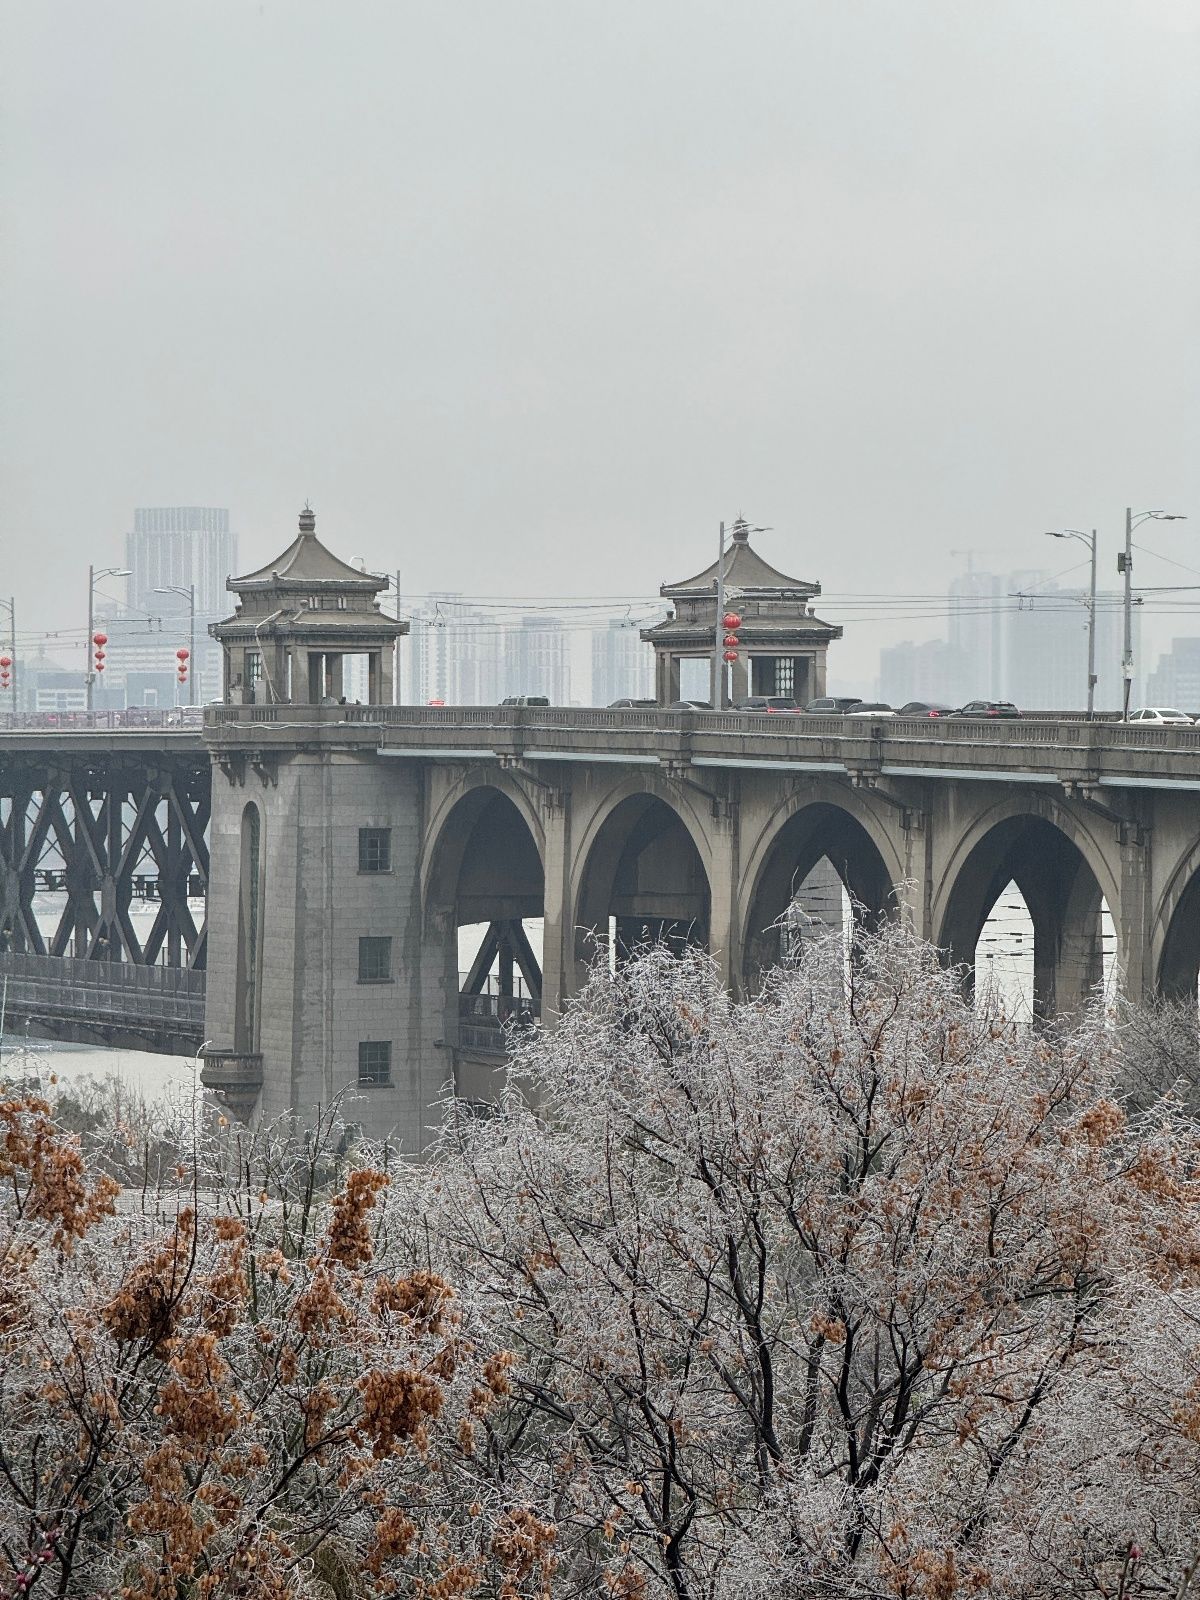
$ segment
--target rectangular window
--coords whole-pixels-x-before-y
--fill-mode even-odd
[[[390,1085],[391,1057],[391,1041],[359,1041],[358,1050],[358,1081],[360,1085]]]
[[[795,688],[795,663],[794,658],[784,657],[778,657],[775,663],[775,693],[780,696],[790,696],[794,694]]]
[[[390,850],[390,838],[391,830],[387,828],[360,828],[358,832],[358,868],[360,873],[386,873],[391,871]]]
[[[247,685],[252,686],[258,683],[262,677],[262,657],[260,652],[247,650],[245,654],[245,676]]]
[[[358,980],[361,984],[390,982],[391,978],[391,936],[365,936],[359,938]]]

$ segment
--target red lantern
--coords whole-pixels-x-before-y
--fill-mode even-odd
[[[739,627],[742,621],[742,617],[736,612],[730,611],[725,613],[722,619],[723,627],[727,630],[733,630]]]
[[[186,662],[189,658],[190,652],[185,648],[181,648],[176,651],[176,657],[181,663]]]
[[[735,650],[726,650],[724,653],[724,660],[729,663],[735,663],[738,659],[738,652]]]
[[[102,632],[98,632],[93,635],[93,644],[99,647],[104,646],[108,641],[108,636]]]
[[[98,673],[102,673],[105,669],[103,660],[98,660],[95,664],[95,671]]]
[[[102,649],[97,649],[95,652],[95,660],[97,664],[103,663],[106,658],[106,652]]]
[[[739,643],[739,637],[736,633],[730,632],[725,634],[723,641],[724,645],[728,648],[735,648]]]

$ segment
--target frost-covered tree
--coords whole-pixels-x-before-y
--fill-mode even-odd
[[[704,956],[652,950],[611,976],[599,972],[557,1030],[521,1047],[514,1086],[496,1119],[451,1125],[409,1223],[435,1265],[468,1294],[498,1341],[516,1352],[513,1399],[494,1424],[508,1468],[553,1486],[561,1584],[608,1552],[607,1581],[624,1593],[727,1600],[822,1596],[1183,1596],[1200,1557],[1200,1185],[1196,1126],[1162,1101],[1150,1120],[1130,1121],[1114,1097],[1116,1036],[1097,1019],[1053,1043],[976,1012],[930,950],[894,927],[861,941],[848,975],[838,946],[813,951],[748,1004],[732,1003]]]

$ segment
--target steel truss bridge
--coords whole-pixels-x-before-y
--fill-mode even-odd
[[[173,1052],[197,1050],[203,1039],[209,864],[207,835],[211,804],[211,766],[199,731],[145,730],[35,730],[0,733],[0,986],[5,1032]]]

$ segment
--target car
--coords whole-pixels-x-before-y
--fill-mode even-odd
[[[1128,719],[1130,723],[1136,722],[1143,725],[1166,726],[1193,726],[1193,720],[1188,714],[1173,708],[1154,707],[1141,709],[1132,713]]]
[[[810,700],[803,708],[806,714],[844,715],[853,707],[862,703],[861,698],[856,696],[842,697],[825,696]]]
[[[879,718],[894,717],[897,713],[891,706],[885,703],[860,701],[844,713],[847,717],[874,717]]]
[[[753,695],[735,702],[733,709],[747,712],[799,714],[800,706],[791,696]]]
[[[681,699],[671,703],[666,709],[678,711],[687,710],[713,710],[711,702],[698,700],[685,700]]]
[[[1014,703],[990,700],[972,700],[949,715],[964,718],[988,718],[1017,719],[1022,715]]]
[[[947,704],[917,700],[912,700],[898,709],[897,716],[939,718],[955,715],[958,708]]]
[[[518,695],[507,697],[500,702],[501,706],[526,707],[549,707],[550,703],[548,697],[541,695]]]
[[[609,703],[608,709],[656,709],[657,701],[653,699],[621,698]]]

